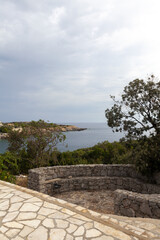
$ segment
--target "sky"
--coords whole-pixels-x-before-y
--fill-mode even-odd
[[[5,122],[18,121],[43,120],[57,123],[82,122],[105,122],[105,109],[111,107],[113,103],[109,96],[114,94],[118,98],[122,93],[124,87],[131,81],[137,78],[144,78],[153,73],[156,77],[160,77],[160,66],[159,62],[160,54],[160,0],[136,0],[132,1],[126,0],[40,0],[36,1],[30,0],[0,0],[0,121]]]

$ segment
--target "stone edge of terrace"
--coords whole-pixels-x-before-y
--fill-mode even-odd
[[[96,212],[77,205],[75,204],[70,203],[66,201],[52,197],[48,195],[26,188],[7,182],[0,180],[0,184],[7,187],[32,195],[34,197],[40,198],[41,200],[46,201],[50,203],[55,204],[62,207],[70,210],[76,213],[93,220],[100,223],[111,227],[130,235],[140,240],[144,240],[151,239],[147,237],[151,236],[158,237],[157,233],[150,232],[150,230],[145,230],[138,227],[136,227],[130,223],[129,225],[124,221],[127,219],[131,219],[135,220],[135,218],[131,218],[106,214],[101,214]],[[143,221],[156,221],[159,225],[159,220],[155,219],[146,219],[138,218],[138,220]]]
[[[28,182],[30,188],[43,193],[53,196],[57,191],[57,193],[65,191],[82,190],[96,190],[101,189],[115,190],[114,203],[115,214],[131,217],[145,217],[156,218],[160,219],[160,185],[156,185],[150,184],[145,182],[145,177],[138,173],[133,165],[129,164],[125,165],[117,164],[113,164],[106,165],[102,164],[84,165],[79,165],[56,166],[50,167],[44,167],[37,169],[31,169],[29,172]],[[61,189],[54,189],[54,183],[57,186],[61,186]],[[98,189],[95,187],[99,185]]]

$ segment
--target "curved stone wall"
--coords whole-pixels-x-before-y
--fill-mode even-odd
[[[60,166],[48,167],[33,169],[29,170],[28,183],[28,187],[34,190],[53,196],[57,193],[68,191],[79,190],[118,190],[115,193],[115,213],[119,215],[134,216],[138,216],[139,213],[141,217],[152,216],[151,214],[147,215],[145,211],[140,211],[142,208],[141,204],[136,205],[137,198],[141,193],[140,201],[143,202],[149,201],[150,197],[152,199],[151,202],[153,202],[153,194],[157,194],[154,198],[154,204],[147,205],[151,209],[155,203],[160,213],[160,207],[157,196],[160,196],[160,186],[156,185],[152,185],[145,182],[146,179],[140,174],[136,171],[133,165],[108,165],[98,164],[96,165],[82,165]],[[153,217],[160,218],[160,214],[153,214]],[[145,194],[150,194],[147,197],[148,201]],[[150,212],[155,212],[155,210],[150,210]],[[125,204],[131,202],[127,205]]]
[[[126,191],[124,190],[116,190],[114,194],[114,210],[115,214],[120,215],[122,215],[130,217],[136,217],[155,218],[159,218],[160,220],[160,194],[144,194]]]
[[[29,188],[45,193],[49,193],[47,191],[47,186],[50,184],[58,182],[64,180],[68,181],[73,182],[73,179],[88,177],[88,181],[93,179],[95,177],[118,177],[139,179],[144,180],[142,176],[136,172],[136,171],[132,165],[110,165],[97,164],[93,165],[79,165],[61,166],[45,167],[33,169],[29,170],[28,183]],[[63,191],[68,191],[67,187]],[[60,189],[59,187],[59,192],[63,190]]]

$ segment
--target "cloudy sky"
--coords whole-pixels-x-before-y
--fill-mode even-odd
[[[105,122],[104,112],[106,108],[111,106],[110,95],[120,96],[125,85],[130,81],[136,78],[144,78],[148,75],[153,74],[160,77],[160,0],[154,0],[40,0],[36,1],[30,0],[0,0],[0,121],[25,121],[42,119],[54,122]]]

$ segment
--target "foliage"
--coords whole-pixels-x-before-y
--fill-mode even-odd
[[[13,174],[17,174],[18,172],[17,157],[11,153],[9,152],[4,153],[6,154],[0,154],[0,179],[5,181],[12,182],[14,183],[15,181],[15,176],[14,178]]]
[[[40,125],[40,124],[43,125],[44,121],[40,119],[39,121],[23,122],[17,122],[3,123],[3,126],[0,127],[0,132],[3,133],[7,133],[14,129],[15,130],[19,128],[23,128],[22,129],[34,126],[34,127]],[[48,128],[58,128],[58,125],[53,123],[45,122],[45,126],[43,127]]]
[[[160,135],[156,135],[149,138],[146,138],[139,140],[137,145],[136,148],[133,149],[133,160],[138,170],[143,174],[147,176],[150,181],[152,181],[152,176],[154,172],[159,172],[160,170]]]
[[[59,131],[52,130],[48,127],[48,123],[47,123],[42,120],[36,121],[38,122],[33,121],[29,124],[24,127],[22,131],[13,131],[9,132],[8,141],[9,141],[9,145],[8,150],[21,158],[21,160],[19,164],[20,171],[26,173],[28,169],[36,167],[47,166],[49,163],[51,153],[53,152],[58,142],[64,141],[65,140],[65,136]]]
[[[115,131],[126,131],[126,138],[132,140],[130,146],[131,146],[131,150],[129,154],[132,161],[136,166],[138,170],[149,177],[151,177],[155,171],[160,171],[160,82],[152,75],[146,81],[137,79],[129,83],[129,85],[124,88],[124,91],[121,97],[121,101],[116,101],[114,96],[111,97],[115,103],[111,109],[106,109],[105,113],[107,120],[109,126]],[[138,139],[134,143],[133,139]]]
[[[156,134],[160,133],[160,82],[152,75],[146,81],[137,79],[129,83],[124,89],[123,93],[121,97],[121,101],[116,101],[114,96],[111,97],[115,103],[111,109],[106,109],[105,114],[109,126],[115,130],[113,131],[124,131],[127,133],[126,136],[128,138],[138,138],[145,135],[149,135]]]
[[[1,126],[0,128],[0,132],[3,133],[8,133],[11,129],[11,127],[9,126]]]
[[[66,165],[85,164],[103,164],[122,163],[126,163],[128,160],[127,155],[131,155],[130,150],[130,145],[127,146],[126,143],[117,143],[119,142],[109,143],[108,141],[104,141],[106,142],[100,143],[90,148],[79,149],[71,152],[69,152],[71,151],[59,153],[61,152],[55,152],[57,153],[50,157],[50,165]]]
[[[28,132],[23,131],[21,132],[10,132],[9,136],[10,138],[10,144],[9,148],[14,156],[16,156],[18,168],[19,173],[27,173],[28,169],[41,166],[67,165],[84,164],[99,164],[128,163],[128,159],[130,159],[131,153],[132,144],[125,142],[116,142],[110,143],[107,141],[98,144],[90,148],[79,149],[71,152],[70,151],[64,152],[60,152],[52,148],[50,152],[48,148],[43,152],[39,152],[39,151],[43,145],[43,141],[44,133],[40,138],[34,137],[32,131],[32,138],[30,134],[28,137]],[[43,157],[41,158],[37,161],[35,157]],[[37,132],[37,126],[36,128],[36,134]],[[31,134],[31,129],[29,133]],[[14,168],[9,170],[16,169]],[[41,134],[41,127],[40,132]]]

